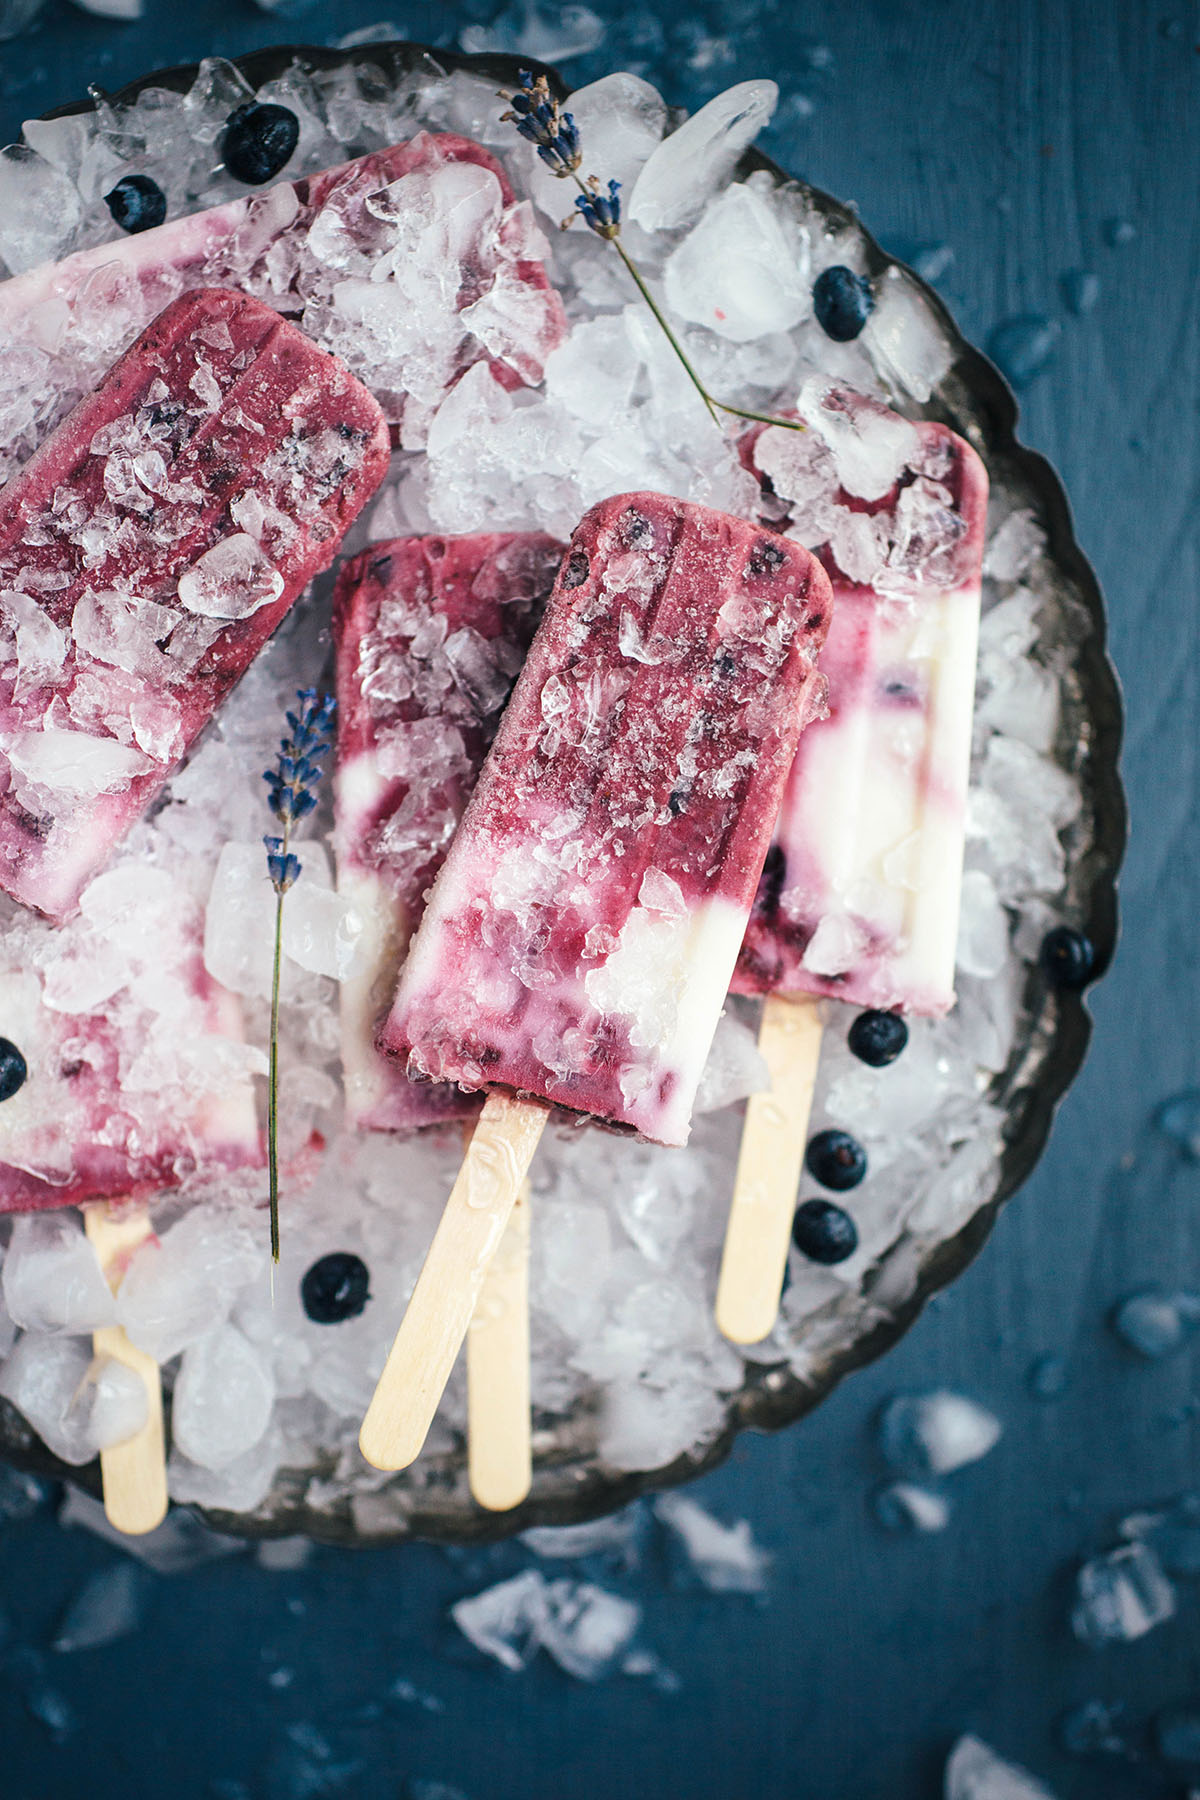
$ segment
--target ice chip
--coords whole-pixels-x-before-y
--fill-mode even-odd
[[[184,1354],[175,1387],[172,1420],[174,1441],[182,1454],[205,1469],[222,1470],[257,1444],[267,1430],[275,1397],[275,1383],[270,1369],[256,1348],[233,1325],[225,1325],[193,1344]]]
[[[1095,1650],[1113,1643],[1135,1641],[1176,1613],[1176,1594],[1152,1548],[1142,1542],[1132,1542],[1089,1562],[1079,1569],[1071,1624],[1076,1637]]]
[[[910,1530],[924,1533],[939,1532],[948,1526],[950,1518],[950,1504],[945,1496],[930,1488],[911,1482],[895,1482],[880,1489],[874,1496],[873,1507],[879,1522],[890,1531]]]
[[[206,552],[178,578],[178,592],[181,602],[189,611],[202,616],[226,620],[240,620],[250,616],[279,597],[284,587],[284,578],[248,533],[240,532],[224,538]]]
[[[135,777],[149,773],[155,766],[152,758],[135,748],[124,745],[115,738],[61,728],[47,727],[41,730],[22,731],[15,735],[8,752],[13,767],[30,783],[51,793],[86,799],[122,792]]]
[[[58,1653],[68,1653],[101,1647],[135,1632],[141,1625],[145,1575],[135,1562],[118,1562],[98,1571],[85,1584],[72,1601],[58,1628],[52,1647]]]
[[[932,1390],[925,1393],[899,1396],[887,1404],[880,1419],[880,1439],[885,1457],[897,1469],[941,1476],[987,1455],[1000,1439],[1002,1428],[995,1416],[969,1397],[947,1390]]]
[[[771,118],[778,100],[778,84],[767,79],[743,82],[719,94],[669,135],[649,156],[629,196],[628,217],[648,232],[682,226],[699,212],[710,195],[720,188],[744,151]]]
[[[1051,1792],[1020,1767],[1003,1760],[982,1741],[972,1735],[963,1735],[954,1746],[946,1766],[944,1782],[945,1800],[1055,1800]]]
[[[55,1335],[83,1334],[107,1326],[114,1321],[114,1301],[93,1249],[80,1228],[77,1215],[70,1212],[29,1213],[15,1218],[2,1273],[4,1300],[13,1321],[24,1330]]]
[[[753,1032],[727,1009],[719,1021],[698,1087],[694,1110],[699,1114],[715,1111],[770,1088],[770,1074]]]
[[[725,1525],[689,1496],[669,1491],[654,1502],[655,1516],[671,1529],[682,1546],[692,1570],[702,1585],[714,1592],[756,1594],[764,1593],[771,1559],[755,1542],[749,1521],[742,1519],[731,1525]]]
[[[1128,1347],[1150,1360],[1161,1359],[1182,1348],[1200,1327],[1200,1294],[1182,1290],[1169,1291],[1147,1289],[1128,1296],[1117,1306],[1112,1317],[1113,1329]]]
[[[695,227],[669,258],[664,269],[664,291],[669,307],[680,317],[707,327],[720,337],[741,343],[793,328],[811,309],[811,287],[806,257],[787,239],[777,214],[762,193],[746,185],[732,184],[711,201]]]

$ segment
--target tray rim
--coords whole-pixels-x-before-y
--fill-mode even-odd
[[[475,1507],[463,1517],[418,1507],[398,1526],[364,1535],[336,1514],[316,1512],[298,1496],[294,1508],[273,1519],[189,1505],[216,1531],[249,1540],[299,1533],[346,1548],[367,1548],[411,1540],[452,1543],[494,1542],[536,1525],[573,1523],[599,1517],[648,1492],[690,1481],[726,1460],[741,1430],[777,1431],[797,1422],[828,1397],[846,1376],[885,1355],[911,1327],[931,1297],[963,1273],[980,1253],[1003,1206],[1028,1179],[1045,1149],[1057,1109],[1083,1064],[1094,1025],[1082,991],[1046,989],[1030,1030],[1031,1045],[1044,1038],[1035,1083],[1024,1086],[1010,1115],[997,1188],[955,1235],[939,1244],[923,1262],[913,1291],[884,1319],[828,1362],[817,1382],[804,1382],[782,1364],[747,1361],[746,1383],[730,1401],[727,1425],[700,1455],[685,1454],[659,1470],[599,1473],[528,1500],[508,1514],[492,1514]],[[966,432],[987,460],[1017,472],[1037,496],[1050,560],[1064,575],[1087,614],[1089,630],[1079,647],[1078,674],[1091,728],[1090,750],[1082,775],[1095,826],[1079,922],[1096,951],[1093,982],[1108,971],[1119,935],[1117,881],[1128,838],[1128,812],[1119,764],[1124,718],[1118,677],[1107,651],[1107,617],[1098,580],[1076,537],[1070,504],[1062,481],[1046,457],[1020,442],[1018,401],[999,371],[961,332],[943,299],[916,271],[883,250],[854,210],[810,182],[791,175],[758,148],[750,148],[737,166],[740,177],[761,169],[778,185],[796,185],[810,193],[822,214],[861,235],[871,275],[898,267],[915,285],[955,349],[949,380],[971,401],[974,428]],[[256,90],[297,63],[312,70],[374,65],[395,80],[427,61],[432,73],[466,72],[511,88],[521,67],[544,73],[560,99],[572,91],[557,70],[532,58],[434,48],[414,41],[393,40],[344,48],[306,45],[272,45],[228,59]],[[53,1456],[10,1403],[0,1399],[0,1459],[21,1470],[71,1484],[99,1497],[99,1463],[71,1467]],[[48,121],[95,111],[99,100],[126,105],[150,87],[187,91],[201,66],[195,62],[154,70],[107,94],[94,87],[85,99],[65,103],[39,116]]]

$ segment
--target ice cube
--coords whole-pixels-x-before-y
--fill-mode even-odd
[[[1152,1549],[1140,1542],[1132,1542],[1085,1564],[1077,1574],[1077,1599],[1070,1618],[1075,1635],[1091,1648],[1100,1649],[1111,1643],[1135,1641],[1176,1613],[1176,1594]]]
[[[16,733],[8,751],[12,766],[31,783],[59,794],[69,794],[87,798],[123,791],[134,777],[150,772],[156,766],[149,756],[112,738],[51,726]]]
[[[859,339],[884,380],[900,393],[924,404],[951,368],[952,356],[941,323],[910,278],[893,266],[876,285],[876,304]]]
[[[116,1316],[132,1341],[162,1364],[209,1333],[227,1317],[237,1294],[264,1269],[266,1255],[257,1232],[248,1220],[210,1205],[193,1208],[159,1237],[142,1245],[131,1259],[117,1295]]]
[[[143,1430],[148,1420],[148,1400],[144,1381],[136,1371],[116,1357],[96,1357],[89,1370],[80,1400],[89,1408],[89,1435],[96,1450],[106,1450],[129,1440]]]
[[[743,152],[771,118],[778,100],[778,84],[767,79],[742,82],[716,96],[668,136],[651,154],[638,177],[628,201],[627,214],[634,223],[648,231],[676,228],[697,215],[707,201],[724,183]]]
[[[1119,1523],[1121,1537],[1147,1543],[1169,1574],[1189,1576],[1200,1575],[1200,1494],[1186,1494],[1166,1510],[1132,1513]]]
[[[547,6],[543,0],[515,0],[487,26],[466,25],[458,36],[463,50],[473,53],[493,51],[511,53],[541,62],[554,64],[593,51],[601,41],[605,28],[604,21],[586,5],[575,3]]]
[[[1161,1132],[1184,1153],[1188,1161],[1200,1162],[1200,1091],[1188,1090],[1161,1103],[1155,1113],[1155,1122]]]
[[[1113,1330],[1129,1347],[1148,1359],[1160,1359],[1182,1348],[1200,1326],[1200,1294],[1182,1290],[1168,1291],[1148,1289],[1130,1295],[1119,1304],[1112,1317]]]
[[[223,1470],[259,1443],[268,1428],[275,1397],[274,1375],[258,1351],[235,1326],[225,1324],[190,1346],[184,1353],[174,1391],[172,1422],[175,1444],[185,1457],[207,1470]]]
[[[14,1322],[24,1329],[47,1334],[83,1334],[113,1323],[116,1306],[93,1249],[73,1212],[45,1212],[16,1216],[9,1245],[4,1257],[2,1278],[5,1303]]]
[[[168,1466],[168,1486],[172,1501],[237,1513],[253,1512],[269,1496],[282,1456],[282,1444],[278,1433],[269,1429],[257,1442],[217,1469],[203,1467],[190,1460],[177,1449],[173,1450]]]
[[[702,1584],[711,1591],[750,1594],[763,1594],[771,1559],[755,1542],[749,1521],[742,1519],[726,1526],[688,1495],[668,1491],[654,1502],[655,1516],[673,1531],[684,1549],[692,1570]]]
[[[145,1576],[136,1563],[122,1562],[101,1569],[89,1579],[71,1603],[59,1626],[53,1645],[55,1652],[66,1653],[96,1648],[113,1642],[136,1631],[141,1625]]]
[[[1003,1760],[982,1741],[972,1735],[963,1735],[954,1746],[946,1766],[944,1786],[945,1800],[1055,1800],[1051,1792],[1019,1766]]]
[[[988,538],[983,561],[983,575],[999,581],[1010,582],[1019,580],[1045,548],[1045,535],[1029,509],[1018,509],[1011,512]]]
[[[81,1339],[25,1333],[0,1369],[0,1393],[18,1409],[55,1455],[76,1467],[92,1460],[99,1446],[93,1434],[88,1379],[92,1364],[90,1344]]]
[[[870,501],[882,500],[899,481],[902,474],[921,457],[921,439],[914,425],[873,400],[843,387],[831,386],[822,376],[812,376],[803,385],[796,405],[800,415],[829,447],[838,483],[850,494]]]
[[[1027,387],[1051,360],[1062,332],[1061,323],[1042,314],[1022,314],[1003,321],[992,330],[987,339],[987,353],[1013,388],[1019,391]]]
[[[811,309],[811,289],[806,248],[787,238],[779,217],[763,195],[747,185],[733,184],[710,201],[698,223],[668,259],[664,269],[664,292],[672,312],[738,344],[793,328]]]
[[[311,858],[309,867],[302,867],[302,877],[289,891],[284,908],[282,941],[284,953],[306,971],[344,982],[356,972],[365,922],[362,915],[349,900],[311,878]]]
[[[207,551],[178,578],[179,601],[192,613],[221,620],[239,620],[247,618],[279,597],[283,590],[284,578],[248,533],[240,532],[224,538]]]
[[[597,1681],[616,1671],[638,1628],[642,1609],[634,1602],[589,1582],[576,1582],[563,1579],[545,1585],[546,1612],[537,1630],[540,1643],[565,1672],[583,1681]]]
[[[989,979],[999,974],[1007,960],[1009,944],[1008,916],[998,897],[991,877],[985,871],[970,869],[963,874],[961,907],[955,965],[964,973]]]
[[[1135,1753],[1119,1725],[1125,1710],[1121,1702],[1111,1705],[1096,1699],[1082,1701],[1066,1713],[1058,1723],[1058,1735],[1063,1748],[1073,1754],[1082,1756],[1109,1755],[1125,1757]]]
[[[70,247],[84,210],[81,196],[73,181],[31,149],[15,143],[0,149],[0,257],[14,275],[43,263],[59,259]]]
[[[186,1510],[175,1510],[153,1531],[135,1537],[122,1533],[109,1523],[100,1502],[74,1488],[69,1488],[58,1512],[59,1525],[84,1529],[121,1549],[164,1576],[179,1573],[227,1555],[244,1552],[247,1547],[245,1540],[226,1537],[213,1531]]]
[[[478,1650],[515,1672],[524,1669],[538,1646],[540,1627],[546,1616],[546,1582],[534,1569],[527,1571],[453,1604],[450,1615],[459,1629]]]
[[[641,1530],[642,1513],[636,1504],[620,1511],[582,1524],[553,1527],[535,1527],[521,1534],[521,1541],[539,1557],[554,1559],[574,1559],[599,1554],[615,1554],[627,1566],[633,1567],[637,1557],[636,1542]]]
[[[549,398],[596,427],[615,423],[628,413],[640,364],[622,314],[617,314],[576,322],[568,339],[547,358],[546,387]]]
[[[3,0],[0,4],[0,41],[5,41],[19,35],[36,20],[46,0]]]
[[[752,1094],[768,1091],[771,1085],[769,1069],[758,1047],[755,1034],[727,1008],[722,1014],[698,1085],[694,1108],[695,1114],[702,1114],[734,1104]]]
[[[986,1456],[999,1440],[1003,1429],[994,1415],[969,1397],[944,1389],[897,1397],[888,1403],[880,1418],[880,1443],[887,1461],[898,1469],[921,1474],[944,1475]]]
[[[943,1531],[949,1523],[951,1510],[948,1499],[933,1489],[909,1482],[895,1482],[879,1490],[874,1497],[874,1510],[880,1524],[892,1531],[911,1530],[926,1533]]]

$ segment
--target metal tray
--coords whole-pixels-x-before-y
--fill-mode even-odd
[[[1027,1012],[1008,1065],[990,1095],[1006,1113],[1005,1148],[996,1165],[993,1193],[957,1234],[935,1245],[920,1265],[915,1286],[885,1317],[827,1356],[815,1378],[801,1382],[786,1365],[747,1364],[744,1384],[729,1400],[726,1425],[716,1441],[657,1470],[626,1473],[607,1468],[595,1457],[586,1417],[535,1422],[535,1481],[529,1500],[502,1516],[479,1509],[468,1495],[464,1453],[426,1458],[373,1494],[346,1496],[318,1509],[306,1500],[306,1490],[320,1469],[282,1470],[269,1497],[252,1514],[202,1513],[214,1529],[249,1538],[304,1533],[322,1541],[357,1547],[413,1537],[444,1542],[486,1541],[539,1525],[574,1523],[614,1510],[644,1492],[690,1480],[724,1460],[742,1429],[781,1430],[814,1409],[845,1376],[886,1353],[911,1326],[930,1296],[959,1276],[981,1250],[1001,1207],[1029,1177],[1046,1143],[1056,1108],[1083,1063],[1092,1023],[1080,993],[1056,991],[1032,974],[1025,997]],[[977,448],[992,475],[1033,510],[1044,531],[1062,610],[1072,613],[1075,655],[1064,736],[1083,750],[1076,765],[1084,796],[1083,825],[1069,851],[1065,907],[1095,945],[1097,973],[1108,967],[1117,937],[1116,880],[1126,841],[1126,807],[1118,767],[1123,713],[1116,676],[1107,655],[1104,605],[1095,576],[1076,541],[1067,496],[1050,463],[1017,441],[1017,401],[993,365],[964,339],[938,295],[907,269],[932,308],[953,354],[953,365],[924,414],[945,421]],[[268,48],[234,60],[254,87],[277,78],[296,60],[313,69],[368,64],[395,81],[424,66],[430,73],[464,71],[509,88],[517,85],[518,58],[466,55],[398,41],[343,50],[298,46]],[[7,1402],[0,1399],[0,1459],[39,1475],[66,1481],[99,1495],[99,1463],[78,1470],[57,1461]],[[847,206],[801,182],[814,206],[838,229],[856,233],[873,277],[899,263],[880,248]],[[150,73],[108,97],[119,105],[151,86],[186,91],[198,72],[195,64]],[[765,169],[778,184],[793,179],[759,151],[745,155],[737,175]],[[56,108],[48,119],[91,111],[92,100]],[[570,92],[555,70],[543,70],[560,97]],[[875,1287],[886,1292],[886,1254]]]

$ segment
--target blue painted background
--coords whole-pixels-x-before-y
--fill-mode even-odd
[[[0,1607],[7,1625],[10,1678],[0,1686],[0,1790],[7,1800],[213,1800],[238,1792],[278,1800],[299,1792],[397,1800],[417,1781],[445,1781],[473,1800],[919,1800],[937,1795],[946,1748],[966,1728],[1038,1772],[1063,1800],[1185,1794],[1185,1774],[1156,1763],[1079,1762],[1057,1747],[1055,1719],[1081,1698],[1126,1699],[1133,1726],[1200,1693],[1197,1595],[1184,1588],[1178,1617],[1139,1643],[1091,1654],[1066,1629],[1071,1571],[1129,1509],[1200,1485],[1193,1357],[1138,1363],[1105,1323],[1115,1299],[1145,1282],[1200,1283],[1200,1166],[1182,1161],[1151,1123],[1157,1102],[1198,1082],[1196,692],[1200,676],[1200,280],[1200,11],[1186,0],[727,0],[658,7],[593,0],[612,26],[606,46],[565,66],[576,84],[614,66],[637,67],[689,106],[745,74],[771,73],[784,89],[779,122],[764,143],[782,162],[850,201],[885,245],[948,244],[955,256],[938,285],[977,343],[1013,314],[1043,313],[1063,323],[1055,358],[1023,395],[1023,435],[1060,468],[1107,599],[1130,712],[1125,769],[1134,813],[1120,957],[1095,998],[1096,1042],[1035,1178],[1009,1208],[981,1259],[885,1363],[851,1380],[817,1416],[782,1438],[743,1440],[732,1462],[695,1491],[721,1517],[747,1516],[776,1563],[766,1604],[677,1590],[654,1556],[624,1585],[646,1607],[644,1637],[682,1681],[673,1697],[623,1679],[587,1689],[543,1662],[515,1678],[474,1656],[445,1620],[446,1605],[527,1561],[519,1547],[450,1555],[420,1546],[358,1556],[321,1550],[300,1574],[269,1573],[244,1556],[151,1585],[145,1629],[109,1650],[49,1659],[48,1674],[79,1722],[60,1742],[28,1715],[17,1679],[86,1575],[119,1554],[44,1515],[0,1530]],[[150,0],[140,23],[100,22],[52,0],[33,34],[0,47],[0,137],[14,136],[22,117],[163,64],[300,37],[322,42],[385,17],[408,36],[444,43],[497,8],[337,0],[287,21],[239,0]],[[893,1538],[872,1523],[873,1415],[891,1392],[936,1381],[967,1388],[996,1408],[1006,1435],[989,1460],[955,1478],[956,1515],[941,1537]],[[284,1732],[299,1721],[319,1727],[335,1753],[319,1786],[298,1787]],[[1029,1395],[1028,1366],[1047,1351],[1068,1359],[1066,1392],[1050,1403]],[[1099,277],[1099,303],[1081,320],[1066,311],[1060,280],[1080,267]],[[442,1699],[440,1714],[384,1697],[397,1676]]]

